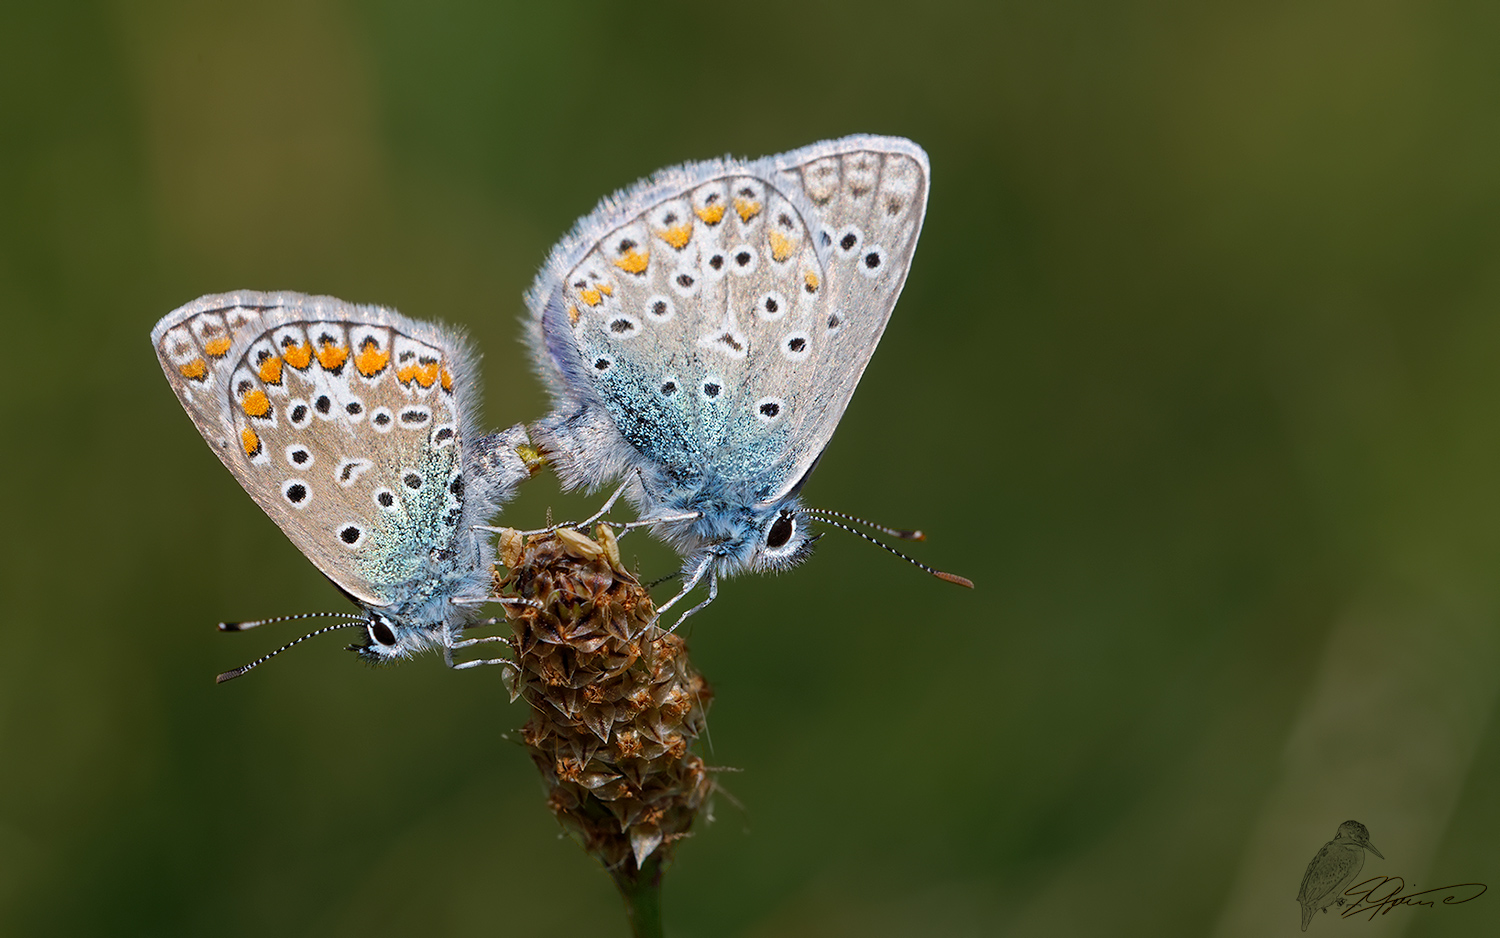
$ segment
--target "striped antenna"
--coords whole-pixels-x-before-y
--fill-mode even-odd
[[[972,589],[975,585],[965,577],[938,570],[910,557],[868,534],[832,518],[814,515],[817,519],[853,534],[883,549],[921,569],[939,579]]]
[[[364,618],[328,626],[306,634],[267,654],[241,667],[217,675],[215,684],[221,684],[241,676],[279,654],[295,646],[308,639],[337,629],[363,627],[365,623]]]
[[[925,535],[921,530],[915,530],[895,529],[845,513],[829,509],[813,508],[805,508],[801,511],[817,516],[831,516],[840,518],[866,526],[900,539],[911,541],[925,541]]]
[[[347,612],[329,613],[317,612],[274,617],[258,620],[250,620],[239,622],[220,622],[217,627],[220,632],[242,632],[268,624],[311,618],[326,617],[335,617],[363,621],[363,617],[357,617]]]

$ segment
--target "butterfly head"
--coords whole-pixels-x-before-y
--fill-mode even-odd
[[[360,641],[349,644],[347,648],[369,664],[391,664],[407,659],[432,646],[432,636],[435,630],[402,623],[389,615],[371,610],[364,622],[363,635]]]
[[[762,527],[752,567],[759,571],[779,571],[789,569],[803,562],[812,552],[814,543],[819,536],[812,533],[806,523],[806,517],[794,506],[778,507]]]
[[[359,629],[362,633],[361,640],[345,646],[369,664],[391,664],[430,649],[444,647],[469,619],[470,612],[457,604],[447,603],[455,612],[452,618],[431,626],[416,624],[433,618],[405,610],[395,615],[367,608],[362,614],[338,613],[310,613],[256,620],[219,623],[220,632],[243,632],[271,623],[312,618],[337,618],[339,622],[307,633],[245,665],[219,674],[216,682],[222,683],[241,676],[276,656],[310,639],[341,629]]]
[[[769,506],[753,508],[703,539],[714,543],[713,551],[720,575],[730,575],[742,572],[779,572],[797,566],[810,556],[818,536],[808,528],[807,519],[793,498]],[[706,518],[714,528],[721,525],[712,525],[713,518]]]

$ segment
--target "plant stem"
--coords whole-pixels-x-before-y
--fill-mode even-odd
[[[661,915],[661,859],[659,854],[653,854],[635,875],[613,877],[624,900],[633,938],[662,938],[663,934]]]

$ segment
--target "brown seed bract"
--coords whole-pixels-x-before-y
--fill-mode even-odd
[[[524,697],[533,713],[521,736],[549,787],[549,807],[618,880],[633,881],[648,856],[669,860],[674,843],[687,835],[695,816],[714,786],[703,762],[690,748],[702,729],[712,692],[688,659],[685,640],[651,625],[653,606],[643,586],[621,566],[613,535],[603,528],[598,541],[568,529],[520,541],[520,535],[500,537],[509,574],[496,573],[497,592],[538,602],[542,607],[507,605],[519,667],[510,685],[513,697]]]

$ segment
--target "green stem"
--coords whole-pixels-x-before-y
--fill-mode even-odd
[[[617,886],[625,902],[632,938],[662,938],[663,934],[661,914],[661,884],[662,872],[659,853],[648,858],[644,866],[632,876],[628,875],[614,877]]]

